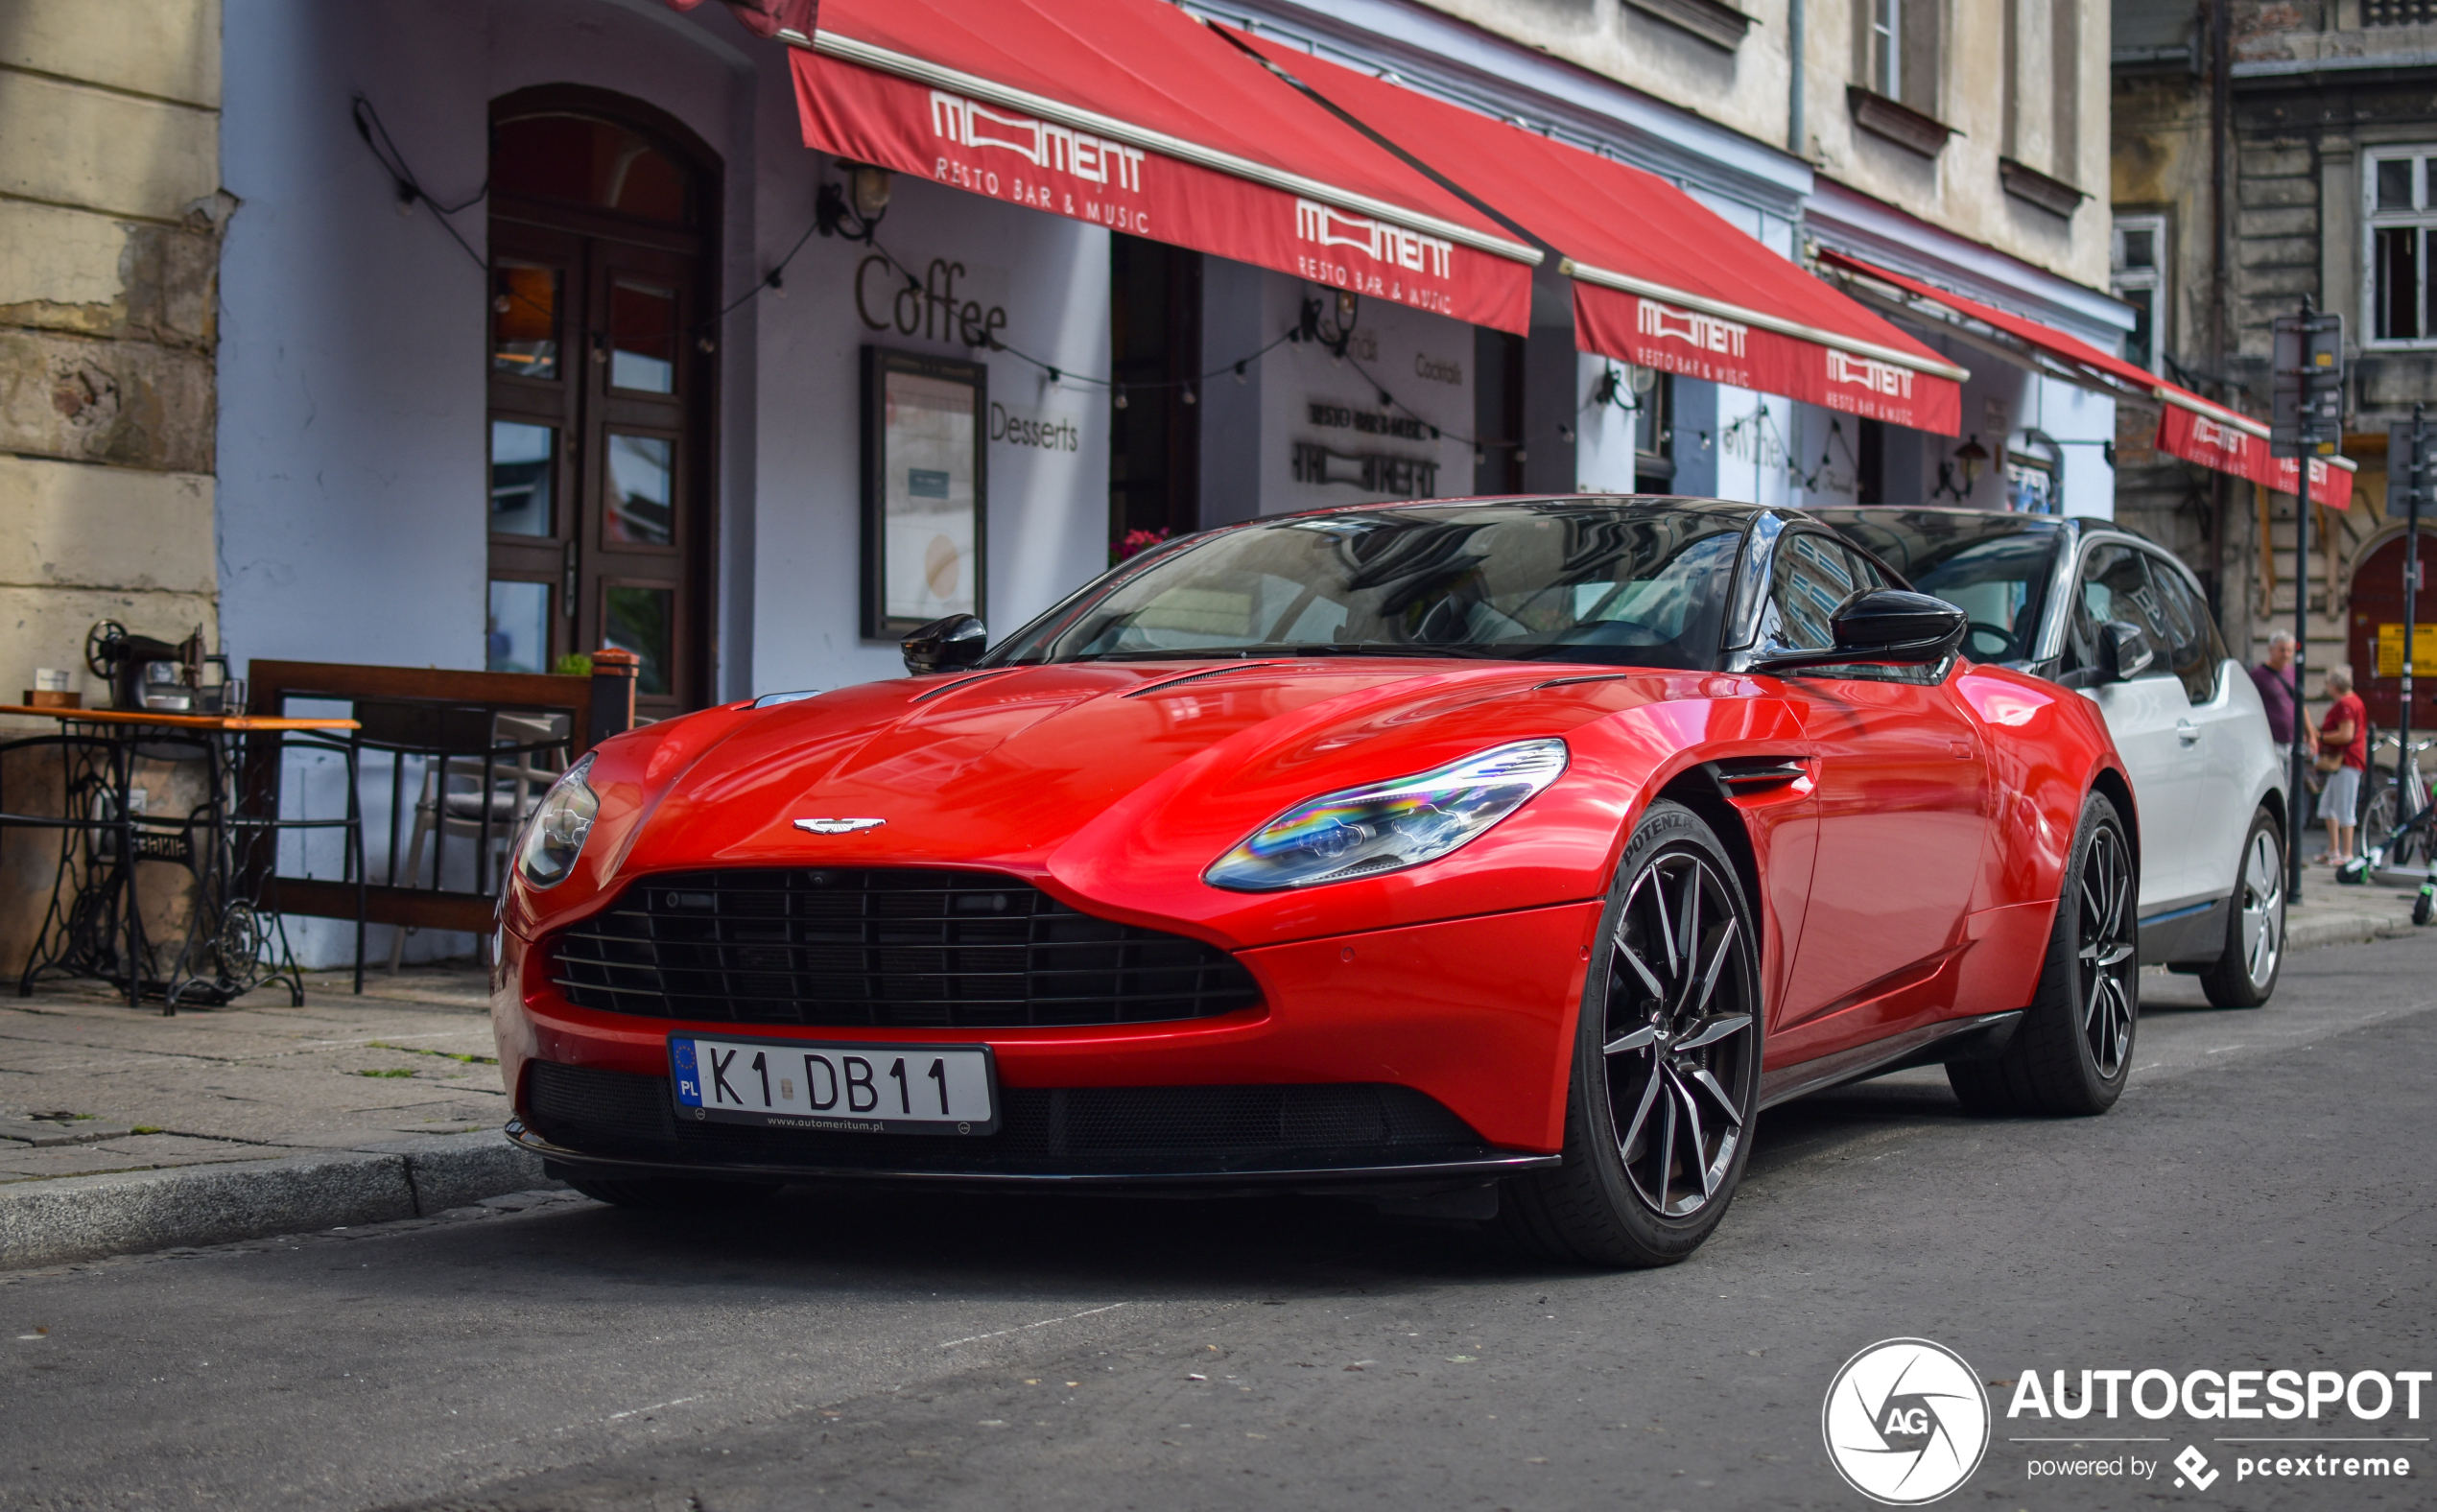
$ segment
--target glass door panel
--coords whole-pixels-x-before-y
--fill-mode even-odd
[[[636,692],[639,697],[666,697],[672,693],[674,592],[664,587],[610,584],[604,590],[603,643],[635,653],[639,659]]]
[[[607,437],[608,494],[603,519],[603,541],[623,545],[667,547],[674,544],[674,444],[669,438],[612,433]]]
[[[554,476],[557,460],[556,432],[553,427],[495,418],[491,423],[490,501],[488,527],[490,533],[532,537],[554,536]]]
[[[559,327],[564,277],[561,270],[503,259],[493,272],[492,370],[537,380],[556,380],[559,376]]]
[[[612,284],[609,314],[611,388],[667,395],[674,391],[675,358],[678,342],[676,298],[674,291],[619,279]]]
[[[539,673],[551,670],[551,586],[545,582],[494,579],[489,582],[485,667],[492,672]]]

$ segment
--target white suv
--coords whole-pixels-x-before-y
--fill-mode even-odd
[[[2199,977],[2212,1004],[2256,1007],[2273,993],[2283,951],[2285,758],[2269,733],[2261,699],[2249,675],[2228,655],[2197,580],[2170,553],[2122,527],[2096,520],[1905,507],[1851,507],[1809,511],[1881,559],[1916,588],[1956,603],[1972,618],[1964,650],[1976,661],[2011,666],[2080,690],[2098,703],[2133,783],[2140,835],[2140,952],[2141,960]]]

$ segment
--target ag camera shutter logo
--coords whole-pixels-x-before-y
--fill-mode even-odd
[[[1896,1338],[1874,1344],[1850,1358],[1832,1381],[1823,1409],[1823,1437],[1831,1461],[1853,1488],[1882,1504],[1905,1506],[1934,1502],[1962,1485],[1979,1466],[1989,1444],[1992,1413],[1978,1376],[1959,1355],[1927,1339]]]

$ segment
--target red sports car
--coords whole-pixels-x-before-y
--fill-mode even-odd
[[[573,766],[526,830],[504,910],[494,1015],[518,1141],[582,1192],[637,1207],[744,1200],[792,1182],[1340,1192],[1414,1211],[1499,1217],[1526,1246],[1571,1261],[1644,1265],[1681,1260],[1720,1221],[1768,1104],[1897,1067],[1941,1062],[1968,1108],[2089,1115],[2109,1107],[2126,1080],[2136,1019],[2136,834],[2129,787],[2095,706],[2078,693],[1958,655],[1965,617],[1796,511],[1677,499],[1583,497],[1383,505],[1264,519],[1173,541],[1120,565],[995,648],[971,618],[939,622],[907,641],[908,678],[719,707],[612,739]]]

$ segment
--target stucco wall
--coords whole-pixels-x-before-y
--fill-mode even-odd
[[[1857,128],[1847,101],[1847,86],[1863,81],[1857,35],[1866,0],[1736,0],[1753,23],[1737,47],[1723,48],[1624,0],[1429,0],[1431,7],[1599,73],[1772,146],[1791,148],[1825,175],[1940,226],[2091,287],[2104,287],[2108,263],[2109,7],[2105,0],[1907,0],[1938,12],[1932,98],[1921,106],[1955,132],[1934,155],[1925,155]],[[2009,155],[2089,195],[2069,218],[2003,191],[1999,157]],[[1788,39],[1791,3],[1802,5],[1804,34],[1802,130],[1793,140]],[[2071,67],[2059,78],[2055,34],[2060,25],[2072,28]],[[2072,98],[2069,129],[2057,130],[2052,105],[2067,90]]]

